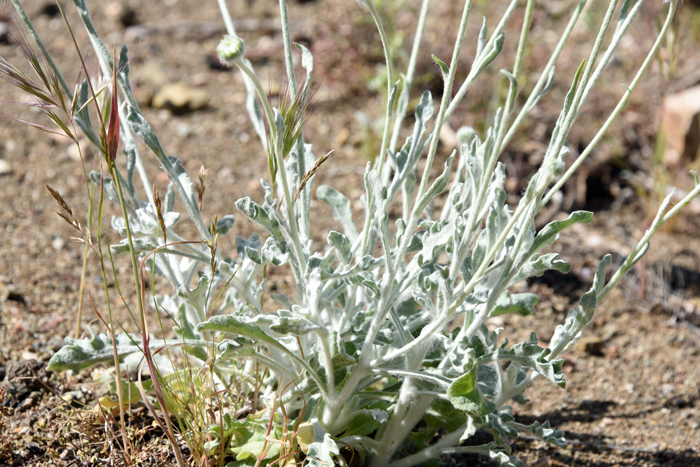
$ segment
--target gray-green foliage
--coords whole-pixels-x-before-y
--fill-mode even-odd
[[[397,86],[392,83],[393,68],[380,16],[371,0],[363,3],[376,21],[388,58],[389,90],[381,154],[365,168],[364,222],[359,229],[348,198],[338,189],[320,185],[314,194],[331,207],[338,228],[328,234],[326,244],[313,244],[315,230],[309,211],[314,177],[301,181],[317,162],[311,146],[284,125],[305,118],[313,62],[310,52],[302,47],[302,63],[307,73],[301,87],[296,86],[286,21],[282,20],[288,76],[294,104],[283,113],[269,104],[239,39],[223,61],[242,70],[248,94],[247,106],[275,179],[263,183],[264,199],[241,198],[234,204],[266,237],[237,238],[238,251],[224,254],[199,245],[171,245],[148,257],[147,267],[170,281],[172,291],[156,290],[153,302],[173,318],[176,339],[195,368],[211,358],[218,388],[229,395],[235,379],[237,391],[251,391],[252,360],[270,370],[259,392],[270,413],[282,402],[289,417],[301,417],[309,435],[306,461],[319,466],[340,460],[338,446],[351,445],[368,466],[409,467],[451,452],[480,452],[506,465],[523,465],[512,455],[509,440],[523,432],[562,447],[564,434],[545,423],[518,424],[510,414],[512,403],[525,404],[528,400],[523,393],[539,375],[564,388],[561,354],[579,338],[600,300],[641,255],[651,234],[674,212],[659,216],[645,238],[609,284],[604,282],[608,256],[602,261],[590,290],[557,330],[548,347],[540,345],[534,331],[528,341],[511,345],[501,331],[488,328],[489,318],[509,313],[534,314],[537,296],[509,293],[514,284],[549,270],[567,273],[570,266],[545,250],[570,224],[591,222],[592,213],[578,212],[535,231],[534,217],[571,174],[565,171],[566,138],[589,92],[644,0],[611,0],[597,40],[587,61],[579,68],[563,103],[545,158],[516,206],[506,205],[506,169],[498,158],[524,118],[551,86],[556,61],[587,0],[581,0],[524,107],[516,114],[515,103],[534,2],[525,0],[525,20],[512,69],[503,72],[511,87],[491,126],[481,136],[465,129],[466,142],[449,157],[433,182],[429,181],[441,127],[473,83],[504,49],[504,26],[520,2],[513,0],[490,35],[485,19],[476,43],[472,70],[453,93],[459,55],[472,2],[467,0],[460,23],[457,44],[450,64],[436,58],[446,85],[439,105],[424,91],[415,110],[415,123],[403,145],[398,145],[429,0],[424,0],[410,66]],[[194,186],[178,159],[167,154],[132,97],[124,48],[118,82],[125,104],[122,133],[129,162],[125,186],[135,247],[142,258],[163,244],[162,226],[170,242],[182,240],[174,230],[180,215],[173,211],[175,193],[210,247],[216,236],[232,230],[233,216],[220,219],[215,229],[207,229],[200,213]],[[135,166],[145,186],[149,187],[132,135],[141,137],[171,179],[160,222],[151,194],[140,197],[132,181]],[[80,370],[109,360],[112,340],[102,334],[90,340],[72,340],[51,359],[50,369]],[[210,426],[209,450],[240,432],[251,436],[228,446],[231,453],[258,456],[263,448],[243,448],[249,440],[264,441],[263,426],[255,418],[236,420],[226,412],[221,423]],[[288,264],[297,286],[291,296],[273,295],[281,309],[263,314],[264,270]],[[113,63],[90,21],[84,2],[74,0],[92,39],[106,76]],[[494,441],[482,446],[456,446],[480,429],[492,433]],[[117,336],[119,355],[140,352],[137,338]],[[620,111],[658,47],[658,40],[610,120]],[[236,36],[227,11],[222,7],[229,34],[221,44],[229,44]],[[394,203],[403,210],[394,222],[386,213]],[[106,196],[117,199],[113,182],[105,179]],[[111,246],[114,254],[130,251],[127,242]],[[603,39],[614,22],[614,36],[603,51]],[[112,226],[125,235],[124,219],[115,219]],[[671,1],[662,37],[677,6]],[[440,426],[447,430],[438,442],[432,441]],[[153,347],[169,343],[150,339]],[[416,453],[395,457],[398,450]],[[614,21],[619,2],[624,8]]]

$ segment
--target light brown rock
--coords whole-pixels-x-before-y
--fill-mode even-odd
[[[606,340],[593,336],[585,336],[580,339],[577,343],[577,348],[580,352],[584,352],[590,355],[595,356],[604,356],[604,349],[606,344]]]
[[[12,169],[10,165],[6,160],[0,159],[0,175],[7,175],[12,173]]]
[[[667,147],[664,157],[665,165],[672,170],[677,170],[694,161],[697,157],[700,146],[700,86],[696,86],[679,93],[667,96],[664,100],[661,113],[661,129],[667,142]]]
[[[175,83],[166,85],[153,97],[152,106],[159,109],[168,109],[176,114],[180,114],[195,111],[204,108],[208,103],[210,98],[206,91],[191,88],[183,83]]]

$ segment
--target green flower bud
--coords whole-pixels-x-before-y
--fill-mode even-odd
[[[244,52],[244,43],[242,39],[237,36],[225,35],[216,48],[217,53],[221,62],[222,63],[228,66],[233,66],[237,60],[243,56]]]
[[[472,140],[476,135],[476,131],[471,127],[467,126],[463,126],[456,132],[456,136],[460,144],[460,145],[465,144],[470,144]]]

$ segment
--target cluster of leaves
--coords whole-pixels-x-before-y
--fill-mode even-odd
[[[233,259],[217,250],[217,239],[232,230],[235,218],[229,214],[207,225],[201,213],[205,173],[194,184],[178,159],[167,154],[132,95],[127,47],[113,60],[93,27],[84,0],[73,0],[99,57],[103,75],[113,77],[109,127],[95,132],[86,111],[79,125],[104,151],[111,177],[93,172],[88,176],[108,199],[120,205],[124,216],[111,222],[124,241],[110,245],[110,255],[131,254],[141,307],[140,270],[166,278],[173,291],[154,290],[152,305],[172,318],[172,339],[151,338],[142,308],[139,334],[94,334],[88,339],[69,339],[50,361],[51,370],[79,372],[104,363],[139,371],[145,360],[153,380],[133,384],[117,376],[112,387],[120,404],[142,400],[150,408],[174,415],[208,413],[199,438],[203,454],[235,455],[237,465],[260,465],[301,461],[318,466],[346,462],[340,448],[349,446],[366,466],[410,467],[451,452],[476,452],[488,455],[505,465],[523,465],[511,454],[510,441],[524,431],[558,447],[564,445],[563,433],[537,421],[528,427],[513,420],[510,403],[527,404],[524,392],[539,375],[564,388],[561,354],[580,337],[600,300],[644,253],[650,236],[676,209],[657,218],[649,233],[608,283],[604,282],[609,256],[600,263],[593,284],[544,348],[533,331],[528,341],[510,345],[500,329],[489,330],[488,319],[508,313],[534,314],[537,296],[509,292],[514,284],[550,270],[568,273],[570,266],[545,250],[571,224],[590,222],[593,214],[579,210],[536,231],[533,219],[596,144],[598,136],[565,173],[566,138],[583,104],[643,1],[623,0],[612,39],[604,53],[600,47],[620,2],[612,0],[589,60],[580,67],[567,94],[541,166],[514,210],[506,204],[506,168],[497,160],[515,131],[552,83],[554,65],[587,0],[581,0],[552,57],[519,114],[513,118],[520,70],[535,2],[527,0],[516,61],[511,71],[503,71],[510,84],[507,100],[482,138],[468,130],[469,138],[447,159],[440,174],[430,183],[441,128],[472,84],[502,51],[505,25],[519,1],[513,0],[490,36],[485,20],[480,31],[473,66],[459,90],[453,92],[457,63],[472,3],[466,0],[451,64],[436,59],[446,83],[438,114],[430,92],[423,93],[415,110],[413,130],[400,148],[398,142],[408,105],[413,69],[394,85],[391,55],[381,21],[373,2],[364,2],[378,26],[387,56],[388,90],[382,149],[364,173],[364,224],[358,229],[348,198],[332,186],[319,186],[314,195],[330,206],[339,228],[328,233],[325,245],[314,245],[310,211],[314,175],[328,155],[317,159],[302,130],[308,119],[313,61],[310,51],[299,45],[306,76],[301,86],[296,85],[284,0],[280,1],[289,90],[279,109],[271,106],[221,1],[229,33],[217,49],[224,63],[241,69],[248,93],[247,108],[267,156],[270,174],[261,203],[245,196],[234,205],[267,235],[239,238]],[[133,180],[136,170],[144,187],[150,187],[134,139],[141,138],[171,180],[163,198],[147,189],[141,197]],[[262,313],[267,270],[289,264],[296,286],[292,295],[272,294],[280,309],[271,314]],[[176,199],[199,230],[201,241],[187,242],[177,234]],[[480,429],[490,432],[494,440],[481,446],[456,446]],[[73,108],[84,109],[90,101],[87,80],[79,87]],[[612,122],[648,65],[647,60],[611,117]],[[413,55],[418,53],[428,0],[424,0]],[[119,140],[126,159],[125,175],[114,164]],[[392,202],[403,206],[402,214],[392,224],[387,213]],[[677,5],[671,1],[667,25]],[[417,172],[420,160],[426,161],[422,175]],[[248,410],[238,410],[243,399]]]

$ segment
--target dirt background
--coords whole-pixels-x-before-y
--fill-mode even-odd
[[[560,450],[523,437],[514,442],[514,450],[528,466],[648,466],[700,466],[700,310],[700,250],[698,210],[694,206],[655,238],[648,256],[600,308],[583,344],[566,356],[567,390],[539,381],[528,392],[534,402],[515,411],[520,422],[548,421],[565,432],[570,446]],[[0,379],[8,382],[0,420],[0,465],[102,465],[110,460],[113,434],[90,408],[104,391],[88,375],[68,376],[45,373],[44,365],[76,326],[83,247],[68,238],[75,233],[53,212],[58,208],[43,185],[49,184],[64,196],[79,220],[86,217],[86,187],[77,151],[66,141],[3,118],[0,122],[0,233]],[[263,197],[258,180],[267,173],[266,160],[244,109],[244,90],[239,73],[221,69],[213,51],[224,30],[215,2],[172,0],[145,2],[89,1],[95,23],[107,45],[126,43],[134,57],[130,68],[139,101],[168,153],[180,157],[192,177],[202,164],[208,171],[204,216],[236,214],[236,225],[219,248],[233,253],[235,235],[247,237],[255,230],[232,205],[241,196]],[[504,317],[502,324],[512,342],[534,330],[545,343],[589,284],[599,258],[610,251],[618,264],[641,236],[659,201],[658,181],[685,183],[686,179],[664,169],[658,140],[658,107],[666,95],[700,83],[700,16],[693,2],[685,2],[678,16],[678,47],[665,46],[622,115],[576,179],[566,185],[564,198],[552,217],[578,208],[596,211],[592,224],[569,229],[555,249],[574,266],[569,276],[547,275],[526,285],[542,297],[535,317]],[[382,64],[381,45],[369,15],[354,2],[335,0],[289,1],[292,39],[309,47],[315,58],[317,90],[315,109],[304,134],[319,156],[334,148],[333,157],[320,171],[316,181],[340,187],[353,201],[359,220],[362,171],[372,148],[378,146],[376,131],[362,127],[355,111],[363,111],[370,121],[382,116],[383,82],[373,77]],[[592,41],[593,25],[602,18],[601,2],[592,2],[557,68],[555,84],[501,158],[509,171],[509,203],[514,204],[546,145],[569,82]],[[660,2],[648,2],[588,103],[569,139],[574,153],[583,149],[619,98],[648,48],[665,10]],[[282,89],[283,59],[276,1],[229,1],[229,5],[254,66],[273,97]],[[429,53],[448,60],[462,4],[436,0],[433,5],[412,97],[429,88],[438,100],[443,85]],[[508,35],[504,53],[475,86],[449,123],[455,129],[467,123],[482,132],[493,116],[497,102],[489,96],[505,96],[507,80],[493,76],[510,62],[517,34]],[[575,2],[539,1],[524,73],[524,90],[531,88]],[[70,84],[78,78],[79,66],[63,21],[53,4],[27,0],[23,4]],[[145,465],[170,464],[168,446],[143,410],[134,414],[129,429],[140,450],[136,460]],[[398,11],[387,24],[401,70],[409,52],[419,2],[389,2],[385,11]],[[207,105],[193,112],[153,108],[153,96],[171,83],[182,83],[195,93],[204,92]],[[504,1],[476,1],[459,67],[463,78],[470,66],[481,16],[493,18],[504,9]],[[8,101],[25,101],[27,96],[1,81],[2,113],[46,124],[40,113]],[[87,288],[98,310],[105,310],[100,271],[91,256]],[[313,201],[317,242],[334,226],[325,207]],[[145,149],[140,149],[153,181],[162,193],[168,182]],[[89,51],[88,39],[70,5],[65,8],[83,52]],[[0,39],[0,55],[25,69],[23,59],[13,45]],[[80,328],[84,336],[88,325],[105,330],[87,304]],[[285,270],[274,272],[269,287],[283,289],[291,284]],[[130,298],[127,260],[118,258],[118,275]],[[489,462],[460,456],[446,461],[454,466]],[[99,170],[100,159],[88,150],[85,168]],[[521,7],[505,30],[516,31],[524,15]],[[195,235],[192,226],[181,220],[183,236]],[[113,299],[117,316],[124,317],[123,302]],[[90,71],[97,72],[93,52],[86,55]],[[445,160],[451,149],[443,144],[438,158]],[[118,237],[107,225],[106,234],[115,242]],[[106,220],[117,210],[108,205]]]

